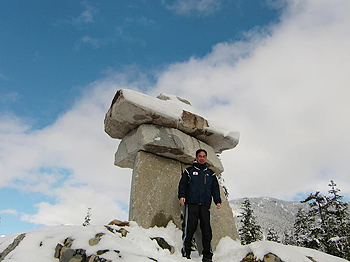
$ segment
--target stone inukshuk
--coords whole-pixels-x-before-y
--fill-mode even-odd
[[[177,196],[177,188],[183,170],[194,161],[196,149],[203,148],[208,152],[207,165],[217,174],[223,173],[224,168],[216,154],[235,147],[239,140],[239,133],[226,131],[215,126],[211,122],[196,114],[188,101],[175,96],[162,94],[155,98],[130,90],[122,89],[117,92],[105,117],[105,131],[113,138],[122,139],[115,155],[115,165],[120,167],[133,169],[129,213],[129,220],[137,222],[141,226],[145,228],[156,226],[166,226],[170,220],[181,229],[180,206]],[[212,246],[214,250],[222,237],[227,236],[238,240],[238,235],[234,221],[233,214],[228,202],[225,198],[221,187],[222,208],[218,211],[213,203],[211,209],[211,221],[213,229],[213,235]],[[201,245],[197,239],[197,245]]]

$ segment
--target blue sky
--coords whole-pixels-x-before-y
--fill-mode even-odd
[[[33,118],[36,126],[40,128],[53,122],[61,112],[71,105],[87,84],[103,76],[107,69],[123,70],[126,66],[132,65],[155,70],[170,63],[187,60],[191,56],[200,57],[211,51],[212,46],[219,42],[228,41],[241,38],[241,33],[257,26],[267,24],[278,19],[278,10],[271,8],[263,1],[234,1],[223,2],[219,12],[209,11],[202,13],[194,10],[185,15],[178,14],[168,8],[174,2],[150,1],[106,1],[102,4],[98,1],[62,1],[58,2],[36,1],[2,1],[0,10],[1,20],[1,76],[1,96],[7,96],[7,101],[2,101],[0,109],[13,111],[18,115]],[[16,103],[22,105],[16,107]]]
[[[231,198],[251,196],[267,196],[291,200],[318,190],[327,193],[327,183],[333,178],[348,200],[350,195],[349,170],[349,153],[350,112],[348,104],[350,79],[347,72],[350,65],[349,3],[345,0],[325,1],[274,0],[238,1],[232,0],[112,1],[17,1],[3,0],[0,4],[0,210],[1,217],[0,236],[46,225],[69,224],[81,224],[88,208],[92,208],[92,223],[98,224],[107,223],[114,218],[127,219],[131,171],[113,166],[113,156],[119,142],[108,137],[103,130],[103,119],[115,92],[121,88],[128,88],[154,96],[163,92],[177,95],[189,100],[198,111],[205,116],[225,123],[241,133],[240,145],[236,148],[220,155],[225,168],[224,176]]]

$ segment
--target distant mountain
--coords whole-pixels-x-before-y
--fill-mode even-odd
[[[277,233],[282,241],[284,234],[285,231],[290,231],[293,227],[295,216],[299,208],[307,208],[308,204],[297,202],[290,202],[268,197],[259,197],[257,198],[249,198],[251,203],[254,214],[256,216],[258,224],[262,227],[263,234],[266,236],[269,228],[273,228]],[[241,214],[241,208],[244,198],[229,201],[231,207],[234,215],[237,228],[241,228],[240,218],[237,217]]]

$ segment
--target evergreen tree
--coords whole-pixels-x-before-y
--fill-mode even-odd
[[[313,238],[313,236],[311,233],[314,223],[314,217],[308,215],[308,213],[301,208],[297,212],[296,216],[293,229],[294,229],[294,235],[293,233],[294,243],[295,245],[299,246],[313,248],[311,247],[317,246],[317,240]]]
[[[266,240],[275,242],[280,243],[279,237],[277,233],[274,229],[275,228],[269,227],[268,232],[266,238]]]
[[[302,226],[302,222],[296,227],[299,231],[297,235],[299,238],[299,244],[303,246],[313,248],[327,253],[333,255],[347,259],[350,259],[350,223],[348,211],[348,204],[341,201],[343,197],[339,194],[340,190],[336,186],[336,185],[332,179],[329,185],[331,188],[328,192],[329,196],[323,196],[318,191],[314,194],[310,194],[303,202],[309,203],[310,210],[304,219],[308,219],[307,223],[308,229]]]
[[[317,190],[315,194],[311,193],[306,199],[300,202],[309,203],[310,208],[308,214],[308,218],[313,222],[309,226],[309,231],[305,247],[316,249],[325,252],[327,247],[325,247],[327,226],[326,223],[327,217],[328,198],[324,196]]]
[[[285,245],[297,245],[292,232],[284,231],[284,238],[282,242]]]
[[[83,226],[87,226],[90,225],[91,218],[92,214],[91,211],[91,207],[89,207],[87,211],[87,213],[84,220]]]
[[[331,179],[329,186],[332,188],[328,191],[330,195],[329,198],[328,212],[326,224],[327,224],[326,252],[333,255],[349,259],[350,249],[350,228],[348,208],[348,204],[341,201],[343,198],[340,194],[339,196],[340,189],[337,188],[335,182]]]
[[[242,207],[243,211],[241,215],[240,214],[242,226],[239,230],[239,234],[241,238],[241,243],[242,245],[246,245],[256,241],[262,240],[262,233],[260,225],[258,225],[256,221],[256,217],[253,215],[253,211],[251,207],[251,204],[248,198],[245,198],[243,204],[242,202]]]

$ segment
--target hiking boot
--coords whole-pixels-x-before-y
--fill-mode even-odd
[[[213,262],[211,258],[209,258],[203,257],[202,262]]]
[[[192,253],[190,251],[186,252],[183,248],[181,250],[182,256],[188,258],[186,259],[191,259],[190,254]]]

